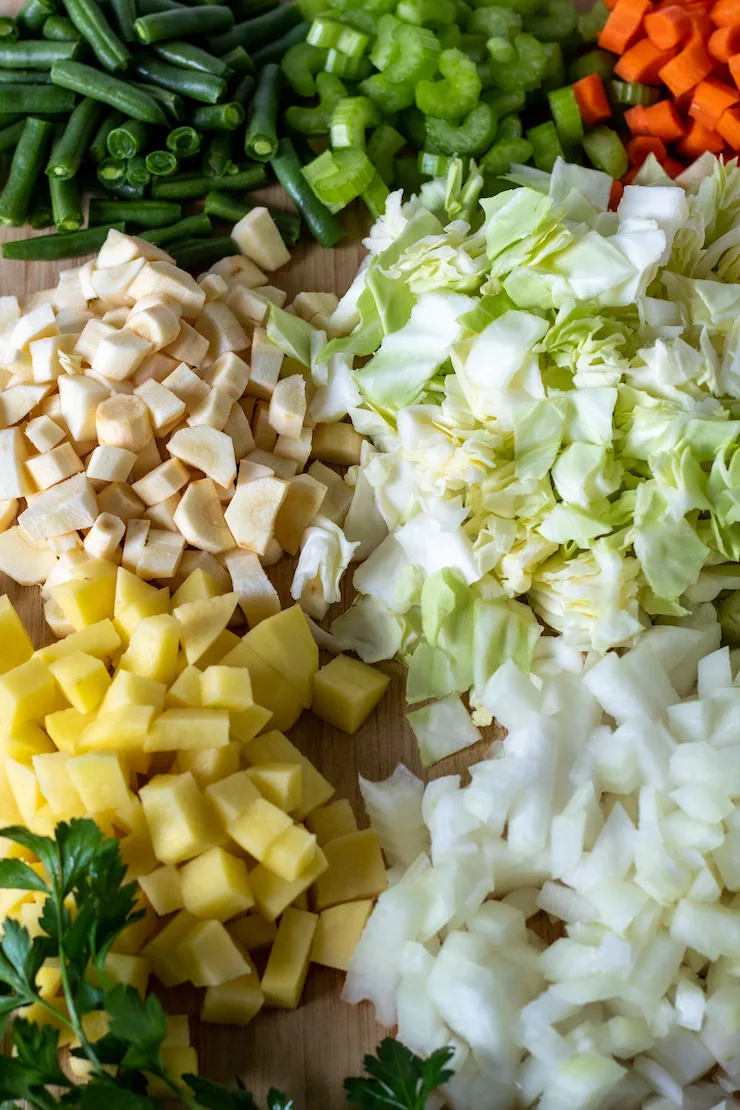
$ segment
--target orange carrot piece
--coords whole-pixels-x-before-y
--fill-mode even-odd
[[[648,38],[643,38],[625,52],[614,67],[614,74],[626,83],[656,84],[660,82],[659,72],[676,55],[676,48],[665,50],[658,47]]]
[[[700,33],[702,38],[706,41],[710,38],[714,30],[714,26],[708,12],[701,4],[691,3],[685,6],[685,10],[696,30]]]
[[[601,77],[597,73],[593,73],[573,84],[572,88],[581,117],[585,124],[592,125],[603,121],[611,117],[611,110]]]
[[[683,164],[676,159],[668,157],[661,162],[661,166],[664,171],[671,179],[675,179],[678,175],[682,173],[685,168]]]
[[[666,146],[661,139],[645,136],[636,136],[628,142],[626,149],[630,163],[635,166],[641,166],[650,154],[654,154],[658,162],[662,163],[667,156]]]
[[[693,160],[708,151],[714,154],[722,153],[724,146],[724,138],[715,131],[708,129],[693,119],[686,137],[677,144],[677,152],[689,159]]]
[[[710,74],[713,68],[713,61],[707,53],[701,35],[695,30],[681,52],[662,68],[659,75],[675,97],[679,96],[691,89]]]
[[[614,179],[611,186],[608,207],[610,211],[615,211],[617,208],[624,192],[624,186],[620,180]]]
[[[740,0],[717,0],[711,10],[711,18],[716,27],[722,27],[731,25],[740,22]]]
[[[740,109],[736,108],[729,108],[724,112],[717,125],[717,132],[734,151],[740,150]]]
[[[665,143],[671,143],[682,139],[686,133],[685,127],[674,106],[670,101],[666,100],[643,109],[642,123],[644,128],[641,134],[660,139]]]
[[[648,14],[654,9],[650,0],[618,0],[598,38],[598,45],[602,48],[621,55],[626,50],[636,41],[640,34],[644,18]]]
[[[641,167],[637,166],[632,166],[622,178],[621,181],[623,187],[630,185],[638,173]]]
[[[651,42],[658,48],[664,50],[673,48],[689,37],[691,30],[691,21],[685,10],[676,4],[671,5],[649,14],[644,18],[644,29]]]
[[[649,128],[648,124],[645,120],[645,109],[643,105],[638,105],[624,112],[624,119],[632,135],[649,135]]]
[[[615,7],[618,0],[604,0],[605,5],[607,9],[611,10]]]
[[[732,56],[740,52],[740,23],[719,28],[713,32],[707,44],[708,53],[720,63],[727,63]]]
[[[739,53],[731,57],[728,64],[731,76],[736,86],[740,89],[740,51]]]
[[[708,78],[698,84],[694,90],[692,101],[688,111],[689,116],[700,123],[709,130],[715,130],[718,122],[725,110],[740,101],[740,92],[736,89],[712,78]]]

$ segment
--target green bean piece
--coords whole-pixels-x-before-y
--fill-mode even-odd
[[[145,186],[150,183],[152,175],[150,169],[148,168],[146,158],[142,155],[137,155],[126,162],[125,180],[129,183],[136,186]]]
[[[428,140],[443,154],[476,155],[484,153],[491,145],[495,137],[497,125],[497,119],[492,109],[484,102],[480,102],[466,117],[459,126],[452,125],[445,120],[427,116],[426,127]]]
[[[282,74],[279,66],[272,63],[263,68],[259,75],[258,82],[249,110],[249,120],[245,140],[245,153],[257,161],[265,162],[271,159],[277,151],[278,144],[277,131],[277,120],[282,80]]]
[[[125,160],[133,157],[146,147],[150,132],[149,128],[141,120],[127,119],[109,132],[107,139],[107,146],[108,152],[114,159]]]
[[[245,118],[244,108],[236,102],[232,102],[223,104],[199,106],[192,114],[192,123],[200,131],[235,130],[240,127]]]
[[[252,52],[282,36],[301,20],[300,13],[296,5],[282,5],[259,16],[234,25],[230,30],[209,39],[209,47],[216,55],[222,55],[240,45]]]
[[[239,246],[229,237],[211,239],[197,238],[175,241],[168,246],[168,251],[174,258],[179,267],[189,270],[201,270],[206,269],[224,257],[241,253]]]
[[[17,15],[17,21],[22,31],[29,35],[40,33],[47,18],[56,14],[56,5],[53,0],[26,0]]]
[[[218,77],[228,78],[232,72],[228,64],[221,59],[190,43],[179,41],[171,41],[155,44],[152,51],[163,60],[181,68],[194,70],[212,74]]]
[[[83,226],[84,220],[79,184],[76,178],[63,179],[51,177],[49,183],[54,221],[59,232],[71,232],[79,230]]]
[[[98,180],[105,186],[109,183],[125,180],[126,176],[126,164],[124,161],[115,159],[109,157],[104,159],[98,164],[97,171]]]
[[[89,153],[93,161],[98,163],[108,156],[108,148],[107,144],[108,134],[126,120],[124,114],[115,110],[109,110],[104,117],[97,130],[89,146]]]
[[[212,231],[211,221],[206,214],[200,213],[180,220],[170,225],[141,232],[139,237],[152,244],[163,247],[172,242],[180,240],[199,238],[210,238]]]
[[[182,97],[171,91],[160,87],[154,84],[131,82],[133,86],[148,94],[161,107],[168,121],[174,121],[179,122],[185,119],[187,113],[185,103]]]
[[[26,116],[24,113],[4,113],[0,113],[0,128],[8,127],[17,122],[25,122]]]
[[[137,15],[142,16],[158,13],[164,11],[181,10],[187,6],[174,0],[137,0]]]
[[[328,51],[303,41],[293,44],[284,55],[281,62],[281,69],[290,86],[299,95],[307,98],[316,95],[316,75],[323,71]]]
[[[140,201],[144,198],[146,190],[145,186],[132,185],[124,179],[114,182],[106,182],[104,186],[108,194],[119,199],[129,201]]]
[[[89,219],[90,226],[106,225],[123,221],[129,224],[149,229],[167,227],[181,219],[182,213],[181,205],[175,202],[148,200],[137,201],[109,200],[92,198],[90,202]]]
[[[309,22],[301,22],[291,29],[280,38],[256,50],[253,55],[254,63],[258,70],[267,65],[275,63],[279,64],[292,47],[303,43],[310,26]],[[325,64],[328,62],[328,52],[327,50]]]
[[[152,185],[152,196],[156,199],[167,199],[180,200],[195,199],[203,196],[213,189],[230,192],[240,192],[255,189],[265,184],[267,177],[264,166],[253,164],[241,167],[237,173],[218,178],[198,173],[179,174],[167,179],[156,179]]]
[[[104,244],[110,230],[125,231],[125,223],[119,223],[104,227],[89,228],[78,232],[55,234],[4,243],[2,247],[2,256],[6,259],[26,261],[53,261],[80,256],[95,252]]]
[[[207,193],[204,210],[206,215],[233,223],[237,222],[250,212],[255,206],[238,201],[231,196],[217,191]],[[287,245],[295,245],[300,235],[301,220],[298,214],[268,208],[268,210],[280,233]]]
[[[61,87],[53,91],[70,90],[92,98],[124,112],[127,116],[151,123],[166,125],[167,121],[164,112],[152,95],[136,87],[132,82],[120,80],[108,74],[102,75],[92,67],[75,62],[61,62],[54,65],[51,72],[53,84]],[[64,109],[43,109],[33,108],[37,111],[52,111]],[[74,101],[71,97],[70,111]]]
[[[346,233],[335,217],[316,196],[302,172],[302,167],[294,146],[290,139],[284,139],[280,141],[276,155],[271,160],[272,167],[280,183],[302,216],[314,237],[322,247],[328,248],[336,244]]]
[[[177,158],[181,159],[194,156],[200,150],[201,142],[200,134],[191,126],[182,126],[173,130],[167,135],[166,142],[167,149],[171,151]]]
[[[33,192],[30,210],[27,220],[29,226],[35,230],[39,230],[51,227],[54,223],[49,183],[43,174],[38,180]]]
[[[0,152],[12,150],[16,147],[20,139],[24,129],[25,121],[22,119],[0,130]]]
[[[42,171],[53,132],[52,124],[30,116],[25,122],[23,131],[15,148],[10,168],[9,176],[0,198],[0,226],[20,226],[25,222],[30,206],[34,187]]]
[[[81,42],[53,42],[42,39],[40,40],[23,40],[16,42],[0,43],[0,67],[4,69],[50,69],[55,62],[74,60],[81,52]]]
[[[3,86],[10,84],[40,84],[47,85],[51,84],[51,76],[50,71],[38,69],[15,69],[11,70],[0,70],[0,93],[2,90]]]
[[[134,24],[134,31],[139,42],[149,44],[171,39],[205,35],[217,35],[230,30],[234,24],[234,15],[229,7],[217,5],[204,7],[157,13],[138,18]]]
[[[149,152],[146,156],[145,161],[146,168],[151,175],[159,177],[168,177],[176,173],[179,167],[178,161],[174,154],[167,150],[157,150]]]
[[[60,42],[78,42],[82,41],[82,36],[69,19],[63,16],[57,15],[53,15],[46,19],[42,28],[42,37],[45,39]]]
[[[407,144],[404,136],[394,128],[385,123],[381,123],[370,135],[367,142],[367,154],[386,186],[390,187],[394,180],[394,162],[396,154]]]
[[[220,177],[237,170],[232,158],[235,148],[236,137],[233,131],[216,131],[209,142],[203,162],[203,170],[207,175]]]
[[[75,108],[70,116],[61,138],[56,142],[46,171],[49,176],[65,179],[73,177],[78,171],[86,155],[103,113],[103,109],[99,102],[90,98],[84,98]]]
[[[242,21],[251,19],[277,8],[279,4],[279,0],[234,0],[230,5],[234,13],[235,19]]]
[[[237,46],[221,56],[221,60],[236,74],[253,76],[257,71],[250,56],[242,46]]]
[[[250,75],[243,75],[235,85],[231,97],[232,101],[240,104],[246,109],[254,94],[256,83],[254,76]]]
[[[127,43],[132,43],[136,41],[136,37],[134,31],[134,23],[137,15],[136,4],[136,0],[110,0],[111,8],[122,40]]]
[[[89,44],[102,67],[112,73],[125,71],[131,60],[131,53],[113,30],[95,0],[63,0],[68,16]]]
[[[140,56],[136,63],[136,73],[145,80],[172,92],[208,104],[216,104],[223,99],[226,89],[226,80],[209,73],[182,69],[157,59]]]

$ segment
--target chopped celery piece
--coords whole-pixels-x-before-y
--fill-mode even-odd
[[[392,186],[395,177],[394,168],[395,155],[406,145],[405,137],[387,123],[381,123],[371,134],[367,141],[367,154],[382,179],[388,187]]]
[[[559,43],[543,43],[547,61],[546,69],[542,79],[541,86],[543,92],[562,87],[566,81],[565,64],[562,49]]]
[[[408,139],[411,146],[418,150],[425,146],[426,134],[426,117],[414,105],[401,113],[400,124],[400,128],[404,133]]]
[[[544,6],[525,16],[525,29],[536,35],[543,42],[561,42],[569,38],[576,29],[578,18],[578,12],[571,0],[546,0]]]
[[[537,168],[546,172],[551,172],[557,158],[565,156],[555,124],[551,120],[544,123],[529,129],[526,134],[526,138],[533,148],[533,157],[534,163]]]
[[[569,147],[582,141],[584,133],[583,123],[572,86],[567,86],[547,93],[551,112],[557,131],[562,143]]]
[[[583,147],[594,167],[608,174],[615,179],[621,178],[628,170],[628,158],[624,147],[617,133],[605,126],[600,126],[585,134],[583,141]]]
[[[465,52],[476,64],[483,62],[487,57],[486,40],[488,36],[480,34],[462,33],[459,44],[459,48]]]
[[[288,126],[291,130],[307,136],[312,136],[328,134],[334,109],[341,100],[347,97],[347,89],[338,77],[329,73],[319,73],[316,77],[316,86],[319,97],[319,105],[314,108],[306,108],[298,106],[291,106],[286,110],[285,119]]]
[[[480,169],[487,175],[500,176],[508,172],[513,163],[525,163],[532,157],[533,151],[532,144],[527,140],[520,137],[498,139],[479,162]]]
[[[365,130],[380,123],[380,115],[377,108],[369,98],[362,96],[345,98],[338,103],[333,112],[330,128],[331,145],[334,149],[351,147],[365,148]]]
[[[615,60],[614,55],[604,50],[595,49],[570,61],[569,70],[569,77],[574,82],[589,76],[595,73],[605,80],[612,75]]]
[[[317,197],[333,213],[338,212],[367,189],[376,174],[374,167],[364,151],[351,148],[342,150],[324,152],[303,168],[303,174]]]
[[[500,120],[496,136],[496,142],[505,139],[521,138],[523,135],[523,127],[519,115],[511,114]]]
[[[330,48],[325,65],[325,71],[351,81],[359,81],[365,79],[372,71],[372,65],[366,57],[355,58],[347,55],[335,48]]]
[[[519,90],[512,92],[503,92],[497,89],[492,89],[484,93],[482,97],[492,108],[499,118],[521,110],[525,107],[526,101],[526,97],[524,92]]]
[[[404,190],[405,193],[409,195],[418,194],[421,187],[426,177],[421,174],[418,168],[418,162],[416,157],[398,157],[395,162],[395,171],[396,185]]]
[[[284,55],[280,64],[283,74],[290,85],[298,95],[309,98],[316,94],[316,75],[322,72],[328,55],[328,50],[305,42],[294,43]]]
[[[351,58],[359,58],[363,56],[367,50],[370,42],[370,37],[362,31],[350,26],[341,27],[341,33],[335,45],[337,50]]]
[[[414,105],[415,91],[412,84],[394,83],[390,82],[383,73],[376,73],[359,83],[359,90],[373,101],[382,113],[387,116]]]
[[[420,80],[416,87],[416,105],[425,115],[437,117],[452,123],[456,123],[468,114],[478,102],[481,91],[481,83],[475,64],[460,50],[454,49],[441,52],[439,56],[439,69],[443,76],[440,81]]]
[[[618,105],[631,107],[641,105],[647,107],[657,103],[661,98],[661,93],[659,89],[636,83],[628,83],[617,80],[613,80],[608,83],[608,95],[611,102]]]
[[[391,61],[395,53],[394,34],[395,30],[401,26],[401,21],[392,15],[383,15],[378,21],[376,29],[376,39],[370,55],[370,60],[377,69],[382,71]]]
[[[439,41],[430,29],[401,23],[397,21],[398,25],[392,31],[390,51],[382,67],[372,58],[377,67],[381,69],[390,82],[416,83],[432,77],[437,70],[441,51]]]
[[[445,120],[429,116],[426,121],[426,132],[428,141],[443,153],[448,154],[479,155],[486,151],[494,140],[497,124],[497,117],[488,104],[480,101],[457,127]]]
[[[446,175],[451,165],[453,160],[450,156],[429,151],[421,150],[418,155],[418,165],[419,171],[423,174],[435,177],[440,177]]]
[[[548,55],[542,43],[533,34],[523,33],[515,36],[513,43],[517,61],[501,63],[491,57],[491,73],[494,84],[504,92],[529,91],[538,88],[547,69]]]
[[[522,31],[522,17],[511,8],[501,7],[483,7],[473,11],[467,22],[467,32],[483,35],[486,39],[492,37],[511,38]]]
[[[421,26],[426,26],[434,29],[455,23],[456,13],[454,0],[399,0],[395,13],[398,19],[406,23]]]
[[[370,39],[374,39],[376,32],[376,18],[369,12],[361,10],[349,10],[340,13],[339,18],[340,23],[353,28],[364,33]]]
[[[361,194],[363,200],[367,206],[373,219],[377,219],[384,215],[387,198],[389,194],[388,188],[380,175],[376,173],[368,186]]]
[[[603,28],[609,15],[609,10],[602,0],[597,0],[590,10],[581,12],[578,17],[577,30],[583,42],[596,42],[599,34]]]
[[[337,21],[321,16],[313,20],[306,37],[306,42],[310,45],[327,49],[336,46],[343,28]]]
[[[460,46],[462,35],[457,24],[450,24],[436,31],[441,50],[458,48]]]

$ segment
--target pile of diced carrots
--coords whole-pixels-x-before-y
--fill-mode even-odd
[[[625,122],[632,136],[626,148],[632,167],[626,178],[631,179],[651,152],[673,178],[687,164],[705,152],[734,156],[740,149],[740,0],[605,0],[611,12],[597,42],[601,48],[619,55],[613,74],[624,83],[666,87],[666,97],[651,106],[638,105],[625,111]]]

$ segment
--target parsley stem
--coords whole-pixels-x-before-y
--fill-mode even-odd
[[[192,1110],[201,1110],[200,1104],[188,1094],[188,1092],[174,1080],[163,1063],[160,1063],[156,1071],[151,1072],[156,1075],[172,1090],[174,1094],[186,1104]]]

